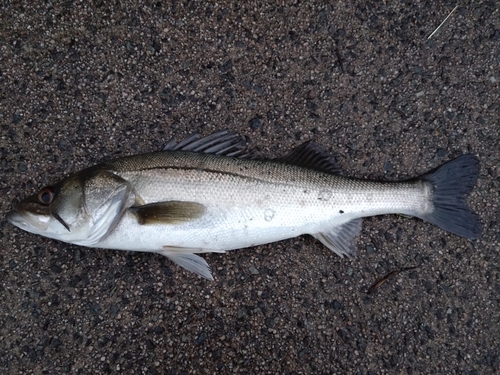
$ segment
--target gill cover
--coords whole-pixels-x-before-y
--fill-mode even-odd
[[[115,227],[126,209],[134,204],[135,200],[135,196],[129,184],[122,178],[108,171],[101,170],[91,171],[90,175],[83,179],[83,195],[82,204],[87,223],[82,227],[87,229],[81,233],[80,239],[71,241],[73,243],[85,246],[93,246],[108,235]]]

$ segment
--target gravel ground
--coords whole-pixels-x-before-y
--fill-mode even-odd
[[[463,2],[434,37],[426,39],[456,5],[455,1],[339,2],[329,5],[314,1],[273,4],[252,2],[138,1],[67,1],[45,2],[3,1],[0,7],[0,212],[7,212],[17,200],[69,173],[108,158],[159,149],[172,135],[183,136],[194,131],[206,134],[223,129],[237,130],[261,154],[275,158],[306,140],[314,139],[338,158],[346,175],[391,180],[414,177],[458,155],[469,152],[481,157],[481,175],[469,203],[482,216],[483,237],[473,243],[415,219],[391,216],[366,219],[358,244],[358,259],[342,260],[309,236],[249,249],[205,256],[215,271],[214,283],[188,273],[158,255],[81,248],[22,232],[0,218],[0,370],[2,374],[116,373],[139,374],[309,374],[493,374],[500,368],[499,149],[500,14],[496,1]],[[419,268],[398,273],[370,295],[366,289],[389,272],[415,266]]]

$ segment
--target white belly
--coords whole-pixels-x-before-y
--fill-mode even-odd
[[[254,208],[246,206],[238,207],[226,207],[208,206],[206,212],[201,218],[181,224],[156,224],[140,225],[135,215],[130,213],[126,214],[114,230],[102,241],[94,246],[98,247],[123,250],[148,251],[158,251],[168,247],[199,249],[199,252],[218,252],[248,247],[277,241],[298,236],[307,233],[315,233],[347,221],[349,217],[341,218],[326,217],[318,221],[318,208],[310,209],[288,207],[286,208],[270,205],[266,208]]]

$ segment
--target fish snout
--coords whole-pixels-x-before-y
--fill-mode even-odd
[[[19,228],[29,232],[38,233],[46,229],[49,221],[49,217],[45,215],[41,215],[33,214],[29,212],[20,210],[16,206],[13,210],[9,211],[6,215],[6,219],[13,225]]]

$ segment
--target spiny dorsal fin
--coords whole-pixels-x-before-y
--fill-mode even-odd
[[[334,174],[339,174],[341,171],[335,159],[330,155],[321,147],[312,141],[308,141],[297,147],[288,154],[282,158],[278,159],[278,161],[285,163],[312,169],[323,172],[326,172]]]
[[[164,151],[186,151],[191,152],[206,153],[224,156],[240,157],[245,157],[248,155],[243,148],[244,142],[238,134],[225,130],[223,130],[201,138],[197,132],[178,142],[176,142],[172,137],[163,148]]]
[[[195,202],[173,201],[169,201],[165,202],[158,202],[144,205],[131,207],[129,210],[137,216],[138,223],[142,225],[155,224],[178,224],[190,221],[199,218],[205,213],[206,209],[204,205]]]

